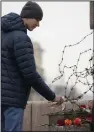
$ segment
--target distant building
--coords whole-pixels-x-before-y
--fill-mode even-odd
[[[42,58],[44,50],[43,50],[38,42],[33,42],[34,52],[35,61],[36,65],[36,69],[42,78],[45,79],[44,76],[44,69],[42,67]],[[29,101],[37,101],[44,100],[44,98],[40,95],[32,88],[31,91],[29,98]]]
[[[38,72],[41,76],[41,78],[42,76],[44,80],[44,69],[42,67],[42,58],[44,50],[43,50],[38,42],[34,42],[33,47],[34,45],[34,54],[36,65],[37,70]]]

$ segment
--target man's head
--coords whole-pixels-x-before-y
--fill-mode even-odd
[[[31,31],[37,27],[38,25],[39,27],[39,22],[42,20],[43,16],[43,12],[41,8],[38,4],[34,2],[28,1],[24,6],[22,9],[22,10],[20,15],[23,20],[26,27],[29,31]]]

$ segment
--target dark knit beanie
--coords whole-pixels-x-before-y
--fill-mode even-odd
[[[42,20],[43,14],[43,12],[41,8],[37,3],[30,1],[28,1],[24,6],[22,9],[20,16],[23,18],[33,18],[37,20]]]

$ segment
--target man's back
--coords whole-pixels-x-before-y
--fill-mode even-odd
[[[22,76],[16,61],[16,59],[14,51],[14,45],[17,40],[16,38],[17,38],[22,34],[23,38],[25,35],[26,37],[24,30],[25,32],[25,28],[21,32],[21,26],[18,31],[18,27],[22,25],[16,21],[18,20],[18,19],[16,14],[7,14],[9,15],[4,18],[5,19],[6,17],[6,21],[2,19],[2,39],[1,44],[2,42],[1,49],[1,73],[2,81],[1,86],[2,90],[1,93],[2,99],[2,104],[12,105],[13,106],[20,107],[24,107],[26,103],[27,99],[27,93],[29,93],[28,88],[28,87],[25,82],[23,76]],[[21,55],[21,49],[20,51],[21,44],[19,44],[18,47],[19,52]],[[15,23],[14,25],[12,24],[11,26],[11,22],[14,23],[13,19],[15,18]],[[18,25],[19,26],[15,26],[17,23]],[[9,24],[10,28],[8,26],[8,30],[7,27]],[[15,30],[13,30],[13,25],[14,27]],[[6,30],[5,28],[4,24],[5,26],[6,24]],[[10,21],[9,23],[7,22]],[[16,30],[17,27],[17,32]],[[19,21],[20,23],[20,20]],[[24,33],[24,36],[23,35]],[[24,64],[23,65],[24,67]]]

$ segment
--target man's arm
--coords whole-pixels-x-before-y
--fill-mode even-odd
[[[17,63],[22,74],[27,84],[31,86],[40,94],[45,98],[50,101],[53,101],[55,98],[55,94],[48,86],[43,80],[39,74],[37,73],[35,63],[34,55],[33,50],[33,46],[28,37],[26,37],[25,33],[24,35],[24,32],[22,36],[22,31],[21,34],[18,38],[18,39],[15,40],[14,47],[14,51]]]

